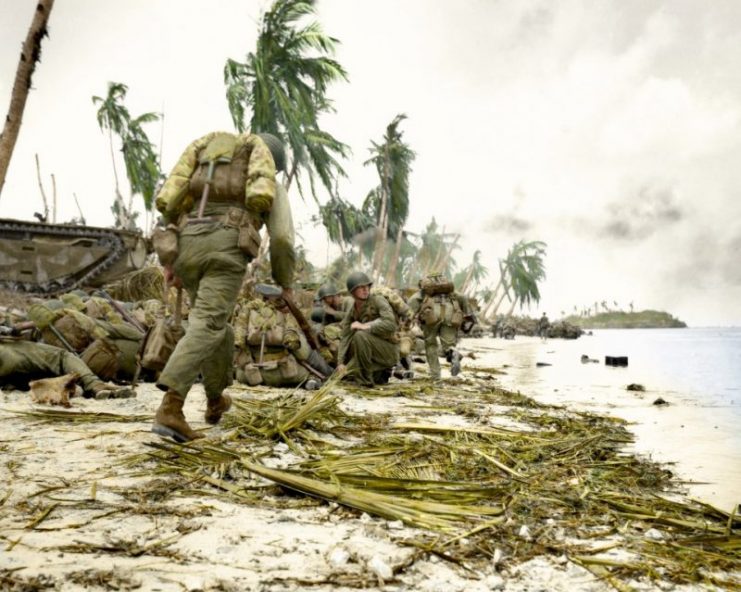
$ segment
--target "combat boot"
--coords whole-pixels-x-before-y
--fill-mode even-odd
[[[226,394],[222,394],[217,397],[207,399],[207,408],[205,414],[205,419],[207,423],[214,425],[219,422],[223,414],[231,408],[232,404],[232,400],[230,396]]]
[[[451,365],[450,372],[452,376],[456,376],[460,373],[461,367],[461,363],[462,355],[456,350],[449,350],[448,353],[447,358]]]
[[[95,398],[96,400],[100,400],[120,398],[129,398],[136,397],[136,392],[132,387],[120,386],[102,382],[103,381],[96,381],[91,385],[89,390],[84,392],[83,396],[86,398]]]
[[[186,421],[182,410],[185,402],[176,392],[169,390],[164,394],[161,404],[156,412],[154,423],[152,429],[153,432],[164,437],[169,437],[179,443],[190,441],[204,437],[203,433],[193,430]]]

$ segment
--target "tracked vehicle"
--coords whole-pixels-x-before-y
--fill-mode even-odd
[[[143,266],[148,253],[147,242],[141,233],[107,228],[61,224],[51,224],[5,219],[0,219],[0,289],[50,295],[85,287],[99,287]]]

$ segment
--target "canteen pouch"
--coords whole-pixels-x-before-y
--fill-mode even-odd
[[[168,320],[163,318],[158,320],[148,331],[142,342],[141,353],[141,367],[153,371],[161,371],[165,366],[175,348],[177,342],[181,339],[185,332],[182,326],[172,324]]]
[[[238,246],[241,251],[252,259],[256,258],[259,252],[261,241],[260,233],[252,226],[249,221],[245,220],[239,227]]]
[[[451,316],[450,325],[454,328],[458,329],[462,325],[464,318],[463,313],[458,306],[455,306],[453,312]]]
[[[252,386],[256,386],[262,384],[263,382],[262,376],[259,368],[253,363],[248,363],[243,368],[243,375],[244,381],[247,385]]]
[[[277,366],[283,380],[290,382],[295,382],[300,380],[304,377],[305,369],[299,365],[296,359],[293,355],[287,355],[279,360],[278,359]]]
[[[153,231],[152,238],[152,244],[162,266],[171,266],[177,258],[178,254],[178,229],[174,224],[170,224],[165,228],[157,228]]]
[[[439,321],[441,317],[440,312],[440,306],[435,301],[430,298],[426,298],[422,303],[418,315],[421,322],[425,325],[433,325]]]

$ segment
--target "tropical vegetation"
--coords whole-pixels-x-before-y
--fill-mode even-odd
[[[347,80],[347,72],[332,56],[339,41],[325,34],[317,21],[303,25],[300,21],[316,13],[316,0],[276,0],[260,21],[258,38],[255,51],[247,54],[244,62],[228,59],[223,69],[227,101],[233,122],[238,131],[268,132],[278,137],[288,145],[290,157],[286,179],[287,188],[295,180],[302,196],[304,192],[301,173],[307,174],[312,197],[317,200],[317,178],[329,194],[333,196],[337,177],[346,175],[339,160],[348,157],[350,148],[320,126],[320,117],[334,111],[332,102],[327,95],[328,88],[334,82]]]
[[[137,214],[133,208],[133,197],[141,194],[146,212],[152,211],[155,191],[161,175],[159,161],[155,148],[142,126],[158,120],[160,115],[153,112],[144,113],[133,118],[124,103],[129,88],[124,84],[117,82],[109,82],[106,97],[92,96],[93,104],[98,105],[97,119],[100,129],[108,134],[110,153],[113,167],[115,198],[111,209],[114,214],[116,227],[131,229],[135,229]],[[128,203],[124,201],[120,188],[116,154],[114,147],[114,134],[118,139],[130,188]]]

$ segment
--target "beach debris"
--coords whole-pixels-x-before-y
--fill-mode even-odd
[[[536,362],[536,367],[541,367],[552,366],[552,364],[551,363],[541,362]]]
[[[627,385],[626,390],[628,391],[641,392],[645,392],[645,386],[641,384],[637,383],[630,383],[632,384]]]
[[[330,552],[327,558],[328,563],[335,569],[338,569],[346,565],[350,559],[351,555],[349,551],[345,548],[341,546],[335,546]]]
[[[605,365],[609,366],[618,367],[628,367],[628,356],[605,356]]]
[[[650,528],[644,533],[644,537],[650,540],[657,541],[664,540],[664,535],[658,530],[654,528]]]
[[[393,571],[389,564],[382,558],[378,555],[374,555],[368,562],[368,567],[372,573],[374,573],[382,584],[384,582],[393,578]]]
[[[673,493],[672,473],[659,465],[624,452],[632,438],[623,421],[546,405],[473,379],[459,384],[425,384],[423,400],[415,389],[397,385],[367,389],[358,386],[322,388],[313,395],[258,392],[234,405],[227,438],[180,445],[150,442],[150,453],[128,461],[131,469],[155,473],[166,487],[165,473],[176,479],[187,479],[195,492],[220,496],[248,505],[277,503],[281,508],[327,504],[334,523],[351,517],[363,524],[388,526],[397,521],[420,530],[404,541],[430,556],[430,561],[445,560],[477,570],[509,570],[552,549],[618,588],[632,578],[676,583],[718,582],[713,574],[735,569],[739,560],[741,518],[700,502],[660,495]],[[352,412],[329,401],[356,393],[366,402],[378,397],[406,396],[413,400],[414,416],[401,419],[396,412]],[[503,405],[518,427],[495,427],[462,420],[480,416],[483,405]],[[259,461],[269,456],[278,441],[293,453],[284,469],[266,466]],[[389,580],[397,568],[381,555],[374,570],[367,557],[363,560],[367,575]],[[627,559],[593,550],[587,541],[616,534],[616,540],[600,550],[619,549]],[[644,535],[649,528],[664,534],[664,540],[655,542]],[[702,562],[687,563],[688,555],[702,553]],[[334,550],[329,545],[324,556],[328,564]],[[646,544],[662,547],[646,555]],[[338,550],[333,560],[339,563],[345,555]]]
[[[591,358],[588,355],[584,354],[581,357],[581,362],[582,364],[593,363],[599,363],[599,360]]]
[[[74,396],[79,375],[75,373],[70,373],[58,377],[41,379],[29,382],[32,399],[35,403],[41,404],[56,405],[68,408],[71,407],[70,397]]]
[[[658,406],[669,405],[669,402],[665,400],[661,397],[658,397],[658,398],[654,400],[652,404]]]

